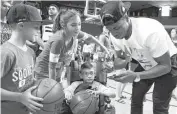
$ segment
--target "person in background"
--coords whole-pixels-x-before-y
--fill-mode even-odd
[[[177,47],[177,28],[173,28],[170,33],[171,38],[175,46]],[[173,92],[172,95],[172,96],[177,102],[177,87],[176,87]]]
[[[174,28],[170,31],[170,35],[172,40],[176,47],[177,47],[177,27],[176,29]]]
[[[47,42],[53,34],[52,30],[53,32],[52,28],[53,30],[53,23],[49,25],[46,25],[42,26],[42,40],[45,42]],[[47,20],[49,20],[53,22],[54,22],[59,12],[59,7],[57,5],[53,4],[51,4],[48,9],[48,18],[44,19]]]
[[[1,45],[5,42],[10,39],[11,34],[12,30],[11,32],[11,28],[6,22],[6,14],[8,10],[9,10],[12,5],[10,1],[8,1],[2,0],[1,3],[1,26],[0,30],[1,38]]]

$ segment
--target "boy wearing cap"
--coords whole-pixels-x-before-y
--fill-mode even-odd
[[[36,8],[28,5],[21,4],[17,4],[10,8],[10,9],[7,14],[7,22],[12,28],[12,34],[10,39],[2,45],[0,50],[1,52],[1,108],[2,114],[29,114],[29,111],[33,111],[40,110],[40,108],[44,106],[38,102],[44,100],[41,98],[39,98],[32,95],[31,92],[33,90],[37,87],[33,86],[35,79],[33,73],[34,61],[35,59],[33,50],[29,48],[26,44],[26,40],[33,41],[34,36],[38,34],[41,23],[46,25],[42,19]]]
[[[177,67],[176,59],[177,49],[172,42],[168,34],[162,24],[157,21],[153,19],[145,18],[132,18],[128,17],[127,12],[130,6],[130,3],[124,3],[120,1],[108,1],[102,8],[100,13],[102,22],[115,38],[121,39],[119,43],[125,46],[119,46],[121,50],[128,50],[131,57],[134,61],[136,63],[139,65],[134,72],[132,71],[127,71],[123,72],[119,75],[113,78],[114,80],[125,83],[126,82],[133,82],[132,97],[131,110],[131,114],[143,114],[143,98],[152,85],[154,83],[153,98],[153,114],[168,114],[169,104],[171,97],[172,92],[175,87],[177,83],[177,71],[175,70]]]

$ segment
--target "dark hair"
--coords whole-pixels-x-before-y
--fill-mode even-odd
[[[93,68],[93,66],[90,62],[86,62],[81,65],[81,70],[85,69],[89,69]]]
[[[59,12],[59,7],[55,4],[50,4],[49,7],[52,6],[56,7]]]
[[[69,19],[77,15],[80,16],[78,12],[76,10],[73,9],[69,10],[64,10],[60,11],[56,18],[54,22],[53,29],[54,34],[55,32],[62,29],[61,23],[63,23],[65,25],[68,23]]]

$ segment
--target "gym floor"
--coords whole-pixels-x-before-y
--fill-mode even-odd
[[[111,104],[113,104],[115,106],[116,110],[116,114],[130,114],[130,106],[131,102],[130,100],[132,88],[132,85],[131,84],[127,84],[123,92],[123,95],[127,97],[125,100],[126,103],[124,104],[118,103],[120,102],[115,101],[115,99],[113,99],[111,100]],[[152,105],[153,107],[152,100],[152,94],[153,86],[148,92],[146,95],[146,101],[144,103],[143,114],[153,114],[153,110],[151,109],[153,109]],[[177,101],[176,101],[172,98],[170,103],[169,114],[177,114]],[[114,90],[112,91],[116,91],[115,86],[116,88],[116,84],[117,82],[108,79],[108,83],[107,83],[109,87],[110,87]]]

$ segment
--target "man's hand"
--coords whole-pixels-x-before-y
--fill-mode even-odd
[[[39,103],[37,103],[43,101],[43,98],[36,97],[31,94],[32,90],[33,90],[38,86],[34,86],[30,88],[29,89],[22,93],[21,92],[20,98],[20,102],[30,109],[31,111],[36,112],[36,110],[41,110],[39,109],[43,107],[43,105]]]
[[[109,77],[109,78],[119,82],[126,83],[128,82],[131,83],[135,80],[138,75],[137,76],[136,72],[131,71],[127,70],[127,71],[122,72],[117,75],[117,74],[111,77]]]

